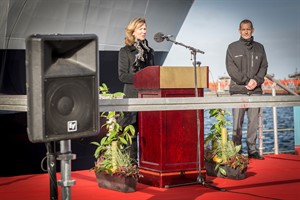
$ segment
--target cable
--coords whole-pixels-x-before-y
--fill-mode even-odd
[[[56,158],[55,143],[54,141],[52,146],[51,142],[46,142],[48,143],[45,143],[47,151],[47,168],[48,174],[50,178],[50,198],[51,200],[54,199],[56,200],[58,197],[57,181],[56,174]]]
[[[42,171],[47,172],[47,168],[46,170],[43,165],[45,161],[47,158],[47,156],[45,156],[41,161],[41,167]]]

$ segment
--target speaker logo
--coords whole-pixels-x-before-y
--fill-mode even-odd
[[[73,132],[77,131],[77,121],[75,120],[73,121],[69,121],[67,126],[68,128],[68,132]]]

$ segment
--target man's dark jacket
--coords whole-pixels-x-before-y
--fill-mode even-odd
[[[267,72],[268,64],[266,54],[263,45],[257,42],[253,41],[253,36],[250,40],[246,40],[242,38],[239,40],[230,44],[229,45],[227,50],[226,59],[226,65],[227,71],[230,77],[231,77],[230,88],[229,87],[230,94],[262,94],[262,90],[261,86],[264,81],[264,77]],[[251,79],[255,79],[257,83],[257,87],[253,90],[247,90],[245,87]]]

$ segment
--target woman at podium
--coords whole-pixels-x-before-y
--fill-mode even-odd
[[[154,50],[148,45],[148,41],[146,39],[147,27],[145,18],[133,18],[128,24],[125,29],[125,41],[124,39],[125,46],[122,47],[119,52],[118,63],[118,73],[119,79],[124,85],[123,89],[123,93],[125,93],[125,98],[138,98],[138,90],[133,86],[134,78],[134,74],[145,67],[154,65]],[[123,119],[119,121],[120,125],[124,127],[130,124],[134,125],[136,131],[138,131],[137,112],[125,112]],[[132,141],[132,145],[131,149],[130,154],[132,158],[137,159],[137,138],[135,137]]]

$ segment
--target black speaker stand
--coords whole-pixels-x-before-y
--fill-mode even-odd
[[[47,151],[47,169],[50,180],[50,199],[53,200],[57,200],[58,198],[57,182],[56,173],[56,160],[55,143],[51,144],[51,142],[46,142],[48,143],[45,143]]]
[[[47,168],[48,174],[50,178],[50,200],[57,200],[58,198],[58,192],[57,185],[60,185],[62,188],[62,199],[66,200],[70,200],[71,198],[71,189],[70,187],[74,185],[75,181],[70,179],[71,175],[71,160],[72,160],[76,159],[76,155],[71,153],[71,140],[63,140],[61,141],[60,142],[60,153],[56,158],[55,147],[55,143],[54,141],[53,145],[49,142],[45,143],[47,151]],[[56,159],[59,160],[61,161],[61,180],[57,181],[56,174]]]
[[[76,155],[71,153],[71,140],[61,140],[60,143],[60,154],[57,159],[61,161],[61,180],[58,181],[58,183],[62,188],[62,199],[66,200],[70,200],[71,198],[71,186],[72,186],[76,183],[75,180],[71,180],[71,160],[72,160],[76,159]]]

